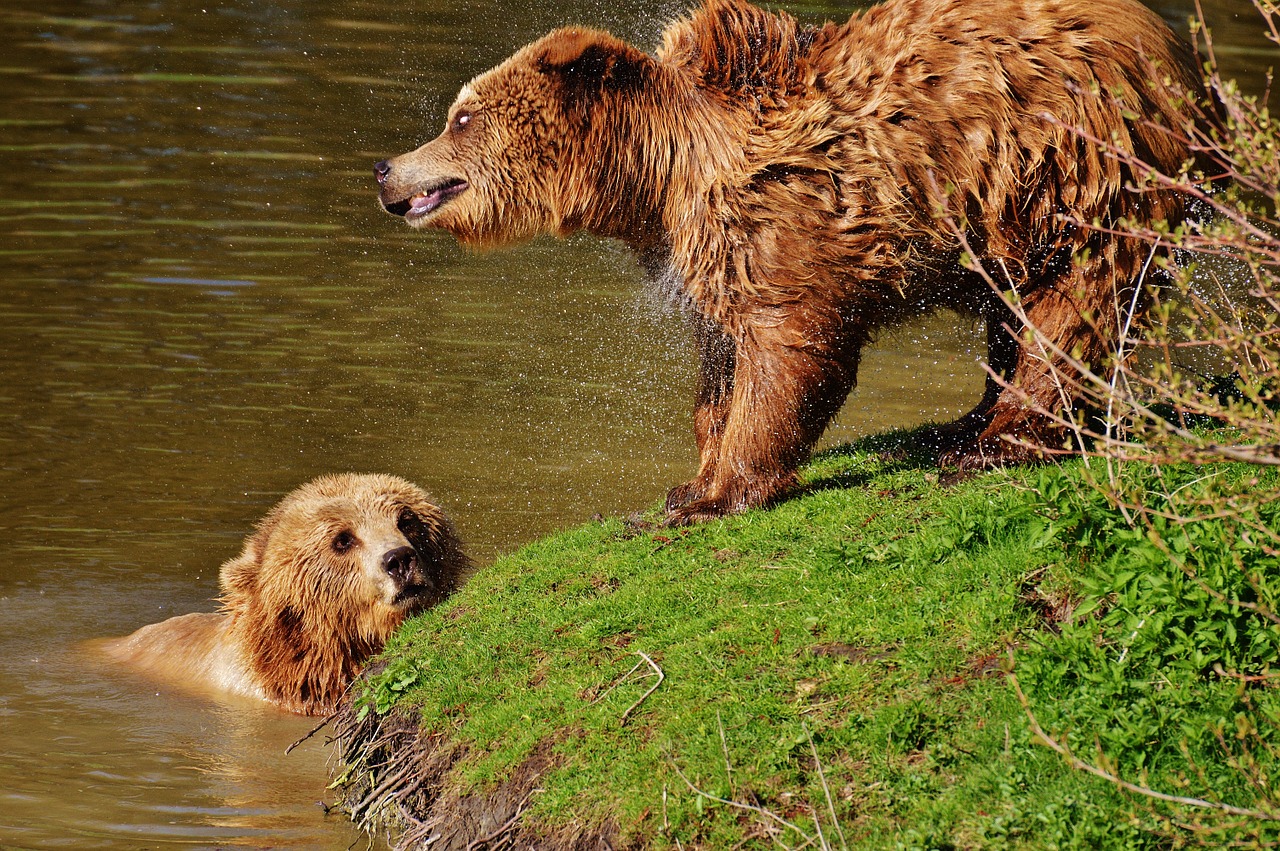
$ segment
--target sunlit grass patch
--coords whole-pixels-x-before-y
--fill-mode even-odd
[[[1237,678],[1206,676],[1206,647],[1232,647],[1231,671],[1268,677],[1278,629],[1265,617],[1244,626],[1240,610],[1178,575],[1084,479],[1082,463],[990,473],[945,486],[932,466],[879,438],[821,455],[806,469],[802,494],[774,508],[680,530],[612,518],[553,535],[497,560],[446,605],[415,620],[395,639],[357,704],[361,713],[412,718],[429,753],[448,747],[449,760],[415,801],[425,825],[448,824],[462,806],[495,809],[498,828],[564,848],[585,837],[606,837],[613,847],[1038,848],[1160,848],[1195,840],[1145,799],[1073,767],[1037,740],[1006,671],[1014,667],[1032,713],[1088,758],[1092,736],[1115,748],[1116,765],[1153,771],[1133,776],[1208,795],[1194,773],[1229,774],[1243,751],[1215,749],[1221,735],[1251,734],[1249,756],[1269,756],[1273,734],[1256,712],[1232,728],[1242,703],[1271,708],[1270,695]],[[1215,563],[1230,564],[1242,552],[1221,529],[1191,530]],[[1120,642],[1132,647],[1125,670],[1142,668],[1137,680],[1115,667]],[[1238,802],[1250,776],[1237,773],[1222,792]],[[1134,606],[1150,609],[1155,632],[1135,627]],[[1213,587],[1238,596],[1249,586],[1235,579]],[[1228,465],[1222,474],[1237,487],[1245,471]]]
[[[853,447],[821,456],[805,473],[808,492],[775,508],[683,530],[610,519],[538,541],[482,570],[450,604],[415,621],[387,650],[388,665],[366,691],[369,711],[410,710],[422,725],[466,744],[468,755],[453,779],[469,788],[484,790],[549,742],[556,756],[528,815],[550,824],[616,822],[624,834],[655,843],[735,843],[756,832],[790,831],[769,817],[713,799],[747,803],[813,835],[816,819],[843,822],[850,840],[893,833],[927,802],[956,788],[1004,742],[1003,723],[988,723],[1018,714],[1000,679],[998,658],[1039,616],[1019,598],[1020,580],[1061,555],[1053,546],[1027,539],[1033,518],[1025,472],[984,476],[947,489],[925,464]],[[829,790],[822,790],[817,763],[825,769]]]

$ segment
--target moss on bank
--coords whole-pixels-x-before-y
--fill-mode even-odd
[[[1058,632],[1083,590],[1093,608],[1116,593],[1086,580],[1117,554],[1093,558],[1072,512],[1053,507],[1079,498],[1078,465],[998,472],[943,484],[927,459],[913,455],[911,434],[875,439],[827,453],[806,468],[804,493],[772,509],[677,531],[608,519],[549,537],[496,561],[447,604],[411,622],[390,646],[338,731],[347,769],[340,781],[353,816],[434,848],[503,847],[539,841],[541,847],[735,848],[745,847],[1165,847],[1175,829],[1104,781],[1070,770],[1058,755],[1032,741],[1025,713],[1003,672],[1013,646],[1034,660],[1025,681],[1033,706],[1049,706],[1088,685],[1069,679]],[[1054,715],[1065,724],[1110,723],[1088,702],[1090,716]],[[1106,642],[1070,630],[1079,654]]]

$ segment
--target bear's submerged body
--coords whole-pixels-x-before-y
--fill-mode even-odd
[[[1029,320],[1058,348],[1096,366],[1115,348],[1124,310],[1142,311],[1141,281],[1154,256],[1147,242],[1078,223],[1177,222],[1187,216],[1185,197],[1168,190],[1136,191],[1132,158],[1174,174],[1194,156],[1186,134],[1210,132],[1213,123],[1196,105],[1207,101],[1193,50],[1136,0],[891,0],[843,23],[808,28],[738,0],[710,0],[667,29],[655,57],[602,32],[573,28],[555,31],[463,87],[440,138],[376,167],[384,207],[415,225],[444,228],[466,243],[484,246],[582,229],[628,242],[650,267],[672,274],[692,318],[701,362],[694,428],[702,460],[696,478],[671,490],[666,503],[673,523],[702,519],[767,503],[791,486],[798,466],[854,387],[861,351],[878,330],[942,307],[986,320],[993,377],[974,411],[939,432],[942,463],[971,468],[1033,460],[1037,445],[1061,444],[1062,431],[1045,412],[1064,408],[1048,359],[1018,343],[1022,325],[985,278],[961,265],[966,247],[1018,299]]]
[[[181,683],[186,690],[207,692],[216,695],[232,695],[263,700],[269,699],[260,680],[240,651],[239,644],[226,634],[231,620],[226,613],[198,612],[173,617],[161,622],[145,626],[126,637],[98,642],[96,646],[115,659],[129,664],[140,672]]]

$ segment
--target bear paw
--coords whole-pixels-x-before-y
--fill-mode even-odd
[[[737,509],[729,505],[725,499],[699,499],[680,506],[668,509],[665,525],[669,527],[679,527],[716,519],[745,510],[745,506]]]
[[[741,513],[753,508],[765,507],[783,495],[795,485],[795,473],[781,473],[771,477],[763,477],[751,480],[736,479],[719,488],[708,488],[709,493],[672,507],[669,493],[666,526],[681,526]],[[699,484],[698,479],[673,489],[672,493]]]
[[[973,472],[1011,466],[1027,465],[1045,462],[1048,457],[1045,451],[1029,446],[1009,441],[999,436],[983,438],[975,442],[943,452],[938,459],[938,466],[942,468],[953,468],[961,472]]]
[[[700,499],[706,491],[707,483],[700,479],[695,479],[674,487],[669,490],[665,500],[665,509],[669,514],[677,509]]]

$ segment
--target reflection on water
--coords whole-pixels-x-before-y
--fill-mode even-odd
[[[345,847],[358,837],[341,819],[323,815],[326,752],[320,737],[283,756],[312,723],[250,704],[213,705],[121,677],[78,653],[78,642],[211,605],[219,562],[233,556],[255,520],[284,493],[317,474],[346,470],[394,472],[424,485],[451,511],[481,561],[562,525],[648,506],[692,470],[690,353],[679,320],[645,301],[632,258],[615,246],[585,237],[485,255],[465,255],[446,236],[414,234],[375,208],[370,165],[433,135],[459,84],[550,27],[570,20],[605,26],[648,47],[684,2],[515,4],[507,0],[402,4],[292,0],[181,6],[131,0],[9,0],[0,12],[0,468],[0,527],[10,548],[0,572],[0,844],[30,847],[135,847],[154,844]],[[826,441],[955,414],[975,402],[981,382],[977,329],[944,316],[890,336],[864,359],[863,381]],[[1215,5],[1219,53],[1242,70],[1275,62],[1240,0]],[[809,19],[847,14],[847,7],[790,5]],[[1171,2],[1163,9],[1172,20],[1186,19],[1191,3]]]

